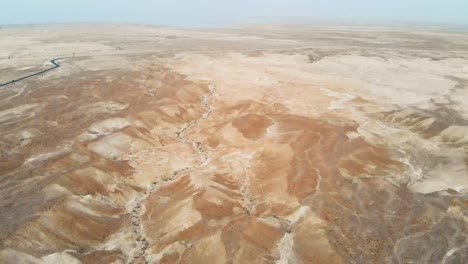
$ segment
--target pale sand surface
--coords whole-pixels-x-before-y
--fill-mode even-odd
[[[68,24],[0,27],[0,82],[6,82],[51,67],[50,59],[62,58],[60,67],[43,75],[0,88],[0,263],[467,263],[468,254],[468,34],[420,28],[294,26],[254,26],[232,29],[193,29],[121,24]]]

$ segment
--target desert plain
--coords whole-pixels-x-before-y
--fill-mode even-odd
[[[129,24],[88,24],[5,26],[0,28],[0,84],[52,67],[50,60],[59,58],[60,67],[46,73],[0,87],[0,263],[383,263],[468,263],[468,36],[466,32],[434,27],[258,25],[221,29],[195,29]]]

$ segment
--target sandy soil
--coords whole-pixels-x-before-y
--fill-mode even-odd
[[[266,26],[231,29],[192,29],[120,24],[76,24],[72,25],[39,25],[0,28],[0,82],[6,82],[48,67],[50,59],[63,57],[62,66],[43,75],[0,88],[0,263],[465,263],[468,259],[468,39],[465,33],[422,29]]]

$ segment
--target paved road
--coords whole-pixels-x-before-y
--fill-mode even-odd
[[[35,73],[18,79],[16,79],[6,83],[0,84],[0,88],[1,87],[18,82],[35,76],[42,74],[55,69],[59,67],[60,67],[60,65],[57,61],[62,59],[64,58],[58,58],[50,61],[54,66],[51,68]]]

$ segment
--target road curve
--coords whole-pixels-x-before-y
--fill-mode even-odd
[[[7,85],[15,83],[32,77],[42,74],[60,67],[60,64],[56,62],[59,60],[63,59],[65,58],[57,58],[50,61],[53,65],[53,67],[36,73],[24,77],[18,78],[20,79],[15,79],[11,81],[6,83],[0,84],[0,87],[7,86]]]

